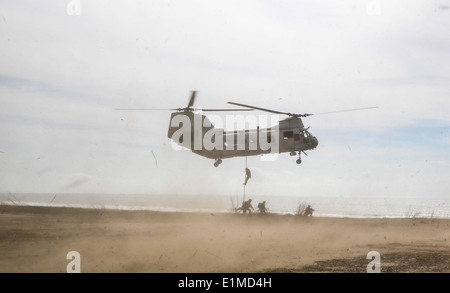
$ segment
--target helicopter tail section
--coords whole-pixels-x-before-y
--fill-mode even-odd
[[[203,136],[205,133],[214,128],[206,116],[190,112],[176,112],[172,113],[168,130],[168,138],[172,139],[176,143],[184,147],[191,149],[197,148],[202,146],[195,146],[193,142],[202,142]]]

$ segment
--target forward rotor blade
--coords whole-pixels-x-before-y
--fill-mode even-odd
[[[208,112],[223,111],[253,111],[253,109],[198,109],[206,112],[210,111]]]
[[[363,110],[379,108],[380,107],[377,106],[373,107],[369,107],[361,108],[349,109],[336,111],[326,112],[318,113],[312,115],[315,115],[327,114],[336,113],[345,112],[354,111]]]
[[[254,109],[272,113],[276,114],[280,114],[287,115],[291,117],[307,117],[313,115],[311,114],[298,114],[294,113],[284,112],[273,110],[248,105],[231,102],[227,102],[230,104],[236,105],[240,106]]]
[[[192,91],[191,97],[188,104],[187,108],[191,108],[194,104],[196,95],[196,91]]]
[[[242,104],[232,102],[228,102],[228,104],[231,104],[243,107],[259,110],[268,112],[272,113],[279,114],[291,115],[291,113],[288,113],[272,110],[258,107]]]

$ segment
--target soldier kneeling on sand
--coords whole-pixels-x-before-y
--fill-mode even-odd
[[[306,209],[305,208],[304,216],[312,216],[314,209],[310,207],[312,206],[308,205]]]
[[[254,209],[251,203],[252,200],[250,199],[248,200],[243,202],[241,207],[240,208],[236,208],[236,213],[237,211],[241,211],[245,214],[248,210],[249,214],[251,214],[251,210],[249,209]]]
[[[264,201],[258,204],[258,208],[261,214],[266,214],[267,210],[266,205],[265,207],[266,201]]]

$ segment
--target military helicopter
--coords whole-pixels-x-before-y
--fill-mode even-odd
[[[166,109],[115,109],[119,110],[172,110],[168,131],[168,138],[178,145],[188,149],[198,155],[215,160],[214,164],[216,168],[222,163],[222,159],[252,156],[274,153],[288,153],[292,156],[298,155],[297,164],[302,164],[301,153],[306,155],[306,151],[315,149],[318,145],[318,139],[309,132],[305,127],[301,118],[307,117],[316,114],[301,114],[284,112],[232,102],[227,103],[243,108],[225,109],[205,109],[193,107],[196,97],[196,91],[192,91],[188,105],[184,108]],[[280,121],[274,126],[266,128],[247,129],[227,131],[221,128],[215,128],[213,124],[203,112],[236,111],[252,111],[257,110],[281,115],[285,115],[289,117]],[[322,113],[317,114],[324,114],[378,108],[376,107],[361,108]]]

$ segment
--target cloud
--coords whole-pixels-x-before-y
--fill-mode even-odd
[[[189,1],[134,1],[128,2],[82,1],[81,16],[67,16],[65,2],[20,1],[0,3],[4,21],[0,21],[0,100],[1,170],[0,185],[6,190],[109,192],[166,193],[212,193],[241,194],[243,158],[228,159],[218,168],[212,167],[212,161],[187,151],[176,152],[171,148],[167,135],[170,112],[115,111],[114,108],[174,108],[186,106],[191,90],[199,90],[196,107],[225,107],[228,100],[276,110],[297,113],[315,113],[373,106],[379,109],[311,116],[302,121],[319,140],[319,147],[304,158],[302,166],[295,164],[295,158],[283,153],[275,162],[261,162],[258,157],[249,157],[250,166],[256,172],[248,191],[257,194],[304,194],[386,193],[394,195],[406,188],[413,193],[426,192],[423,187],[433,183],[433,192],[442,194],[447,185],[434,180],[448,174],[448,122],[449,36],[441,29],[449,25],[448,13],[429,1],[381,2],[380,15],[367,15],[367,1],[348,1],[337,4],[333,1],[285,1],[275,4],[269,1]],[[151,151],[157,149],[158,169]]]

